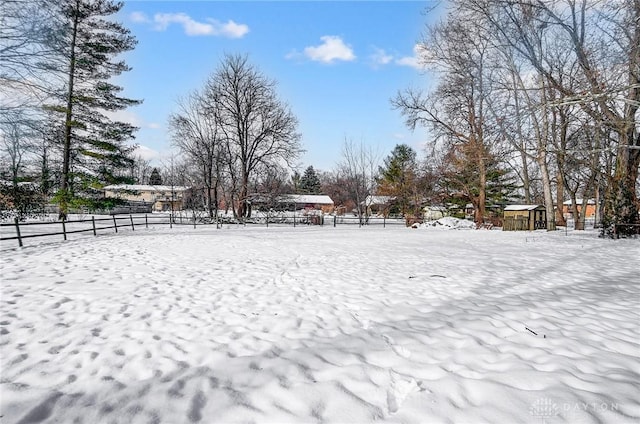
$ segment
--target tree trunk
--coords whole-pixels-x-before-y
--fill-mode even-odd
[[[578,209],[576,193],[574,192],[570,192],[571,208],[573,218],[574,222],[574,229],[577,230],[584,230],[584,222],[581,222],[581,215],[579,209]]]
[[[632,149],[633,145],[633,127],[625,136],[626,140],[620,140],[618,144],[620,148],[617,155],[615,172],[608,187],[606,195],[604,215],[604,231],[610,234],[623,235],[640,234],[640,218],[638,212],[638,200],[636,194],[636,184],[640,162],[640,150]]]
[[[76,52],[76,42],[79,20],[79,2],[76,0],[76,7],[73,20],[72,38],[70,48],[71,53],[68,74],[67,101],[66,110],[63,155],[63,163],[61,181],[61,194],[59,208],[59,220],[66,220],[68,212],[69,188],[69,179],[71,155],[71,145],[72,131],[74,84],[75,80]]]
[[[478,209],[478,213],[476,217],[476,224],[480,224],[484,223],[484,218],[486,214],[486,192],[487,178],[486,165],[484,157],[484,149],[481,149],[481,155],[478,161],[479,182]]]
[[[558,154],[558,166],[556,192],[557,206],[556,210],[555,219],[557,225],[563,226],[567,225],[563,212],[563,208],[564,190],[564,179],[563,174],[561,170],[561,166],[559,156]]]
[[[522,163],[522,172],[521,179],[522,177],[524,196],[525,204],[532,204],[531,193],[531,186],[529,174],[528,169],[528,158],[525,149],[524,145],[521,151],[520,151]]]
[[[546,211],[546,219],[547,231],[556,230],[554,216],[555,217],[554,205],[551,186],[551,181],[547,164],[546,152],[543,148],[538,155],[537,160],[540,170],[542,179],[543,189]]]

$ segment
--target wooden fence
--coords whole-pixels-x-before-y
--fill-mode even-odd
[[[7,227],[14,227],[16,235],[7,237],[4,230],[0,240],[3,242],[11,240],[17,240],[20,247],[22,247],[25,239],[58,236],[62,236],[63,240],[67,240],[68,234],[83,233],[91,233],[96,237],[99,231],[108,230],[114,230],[115,234],[120,229],[126,228],[134,231],[137,224],[138,227],[144,226],[148,228],[150,219],[153,221],[160,221],[152,216],[112,215],[111,217],[99,218],[91,217],[91,219],[77,220],[66,220],[54,222],[20,222],[16,217],[13,223],[1,223],[0,226],[3,230]],[[161,215],[160,219],[167,222],[156,222],[159,223],[166,223],[171,225],[171,219]],[[34,230],[34,228],[46,226],[45,231],[40,231]],[[55,227],[58,227],[59,231],[55,231]]]
[[[106,231],[117,232],[124,229],[133,231],[137,228],[147,228],[151,225],[168,225],[171,229],[174,225],[193,226],[208,226],[215,225],[217,229],[224,225],[281,225],[292,226],[315,225],[356,225],[360,226],[371,225],[381,225],[385,227],[389,225],[404,225],[404,220],[368,217],[367,219],[350,216],[326,216],[318,215],[296,216],[266,216],[241,220],[224,217],[219,217],[216,221],[194,214],[190,216],[185,214],[173,214],[167,215],[151,214],[137,215],[129,214],[98,218],[92,215],[90,219],[82,219],[48,222],[20,222],[16,217],[12,223],[0,223],[0,241],[3,247],[7,247],[6,242],[16,240],[19,246],[23,247],[25,239],[48,237],[60,237],[66,241],[69,234],[88,233],[95,236]],[[16,235],[10,236],[12,232]]]

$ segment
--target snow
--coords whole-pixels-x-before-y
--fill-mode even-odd
[[[184,186],[153,185],[137,185],[121,184],[119,185],[109,185],[104,187],[103,190],[108,191],[139,191],[162,192],[182,192],[188,190],[188,187]]]
[[[120,423],[259,422],[380,422],[399,423],[468,422],[514,423],[637,422],[640,418],[640,280],[638,276],[639,240],[601,240],[592,232],[418,231],[405,228],[301,227],[277,228],[225,226],[222,230],[207,227],[139,230],[26,247],[1,250],[2,288],[0,307],[0,422],[5,423],[50,422]]]
[[[334,204],[333,200],[327,195],[290,194],[282,196],[279,200],[282,203],[287,203],[285,202],[294,203],[319,204],[330,205]]]
[[[506,211],[522,211],[533,210],[542,205],[508,205],[503,209]]]
[[[444,217],[439,219],[431,221],[427,221],[421,224],[414,224],[414,228],[431,229],[439,229],[443,230],[460,229],[464,230],[471,229],[476,229],[476,225],[473,221],[451,217]]]

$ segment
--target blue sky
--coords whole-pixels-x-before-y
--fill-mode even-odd
[[[128,120],[140,127],[136,141],[141,147],[139,153],[157,163],[165,162],[173,150],[167,126],[168,116],[177,110],[176,102],[182,96],[202,87],[207,77],[215,71],[225,53],[248,55],[250,61],[266,75],[277,81],[277,92],[280,99],[288,103],[297,118],[305,152],[298,162],[302,170],[310,165],[321,170],[332,170],[341,158],[341,149],[345,139],[370,145],[385,158],[397,143],[407,143],[419,151],[428,134],[423,128],[412,132],[406,128],[399,111],[391,109],[390,100],[398,91],[408,87],[427,87],[431,81],[417,63],[414,49],[424,30],[427,21],[436,19],[436,12],[425,13],[435,2],[414,1],[127,1],[118,18],[129,28],[138,40],[137,48],[123,57],[133,69],[118,78],[126,96],[144,100],[143,104],[120,113],[118,118]]]

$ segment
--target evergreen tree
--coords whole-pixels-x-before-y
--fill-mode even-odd
[[[418,194],[417,166],[416,153],[411,147],[405,144],[395,145],[394,151],[384,160],[384,166],[381,166],[379,170],[380,176],[378,180],[379,192],[381,194],[395,197],[395,202],[399,208],[399,212],[404,215],[413,207],[415,214],[420,205],[420,200]]]
[[[61,0],[55,4],[55,17],[52,24],[51,48],[59,53],[58,62],[52,65],[53,70],[65,78],[67,82],[63,92],[58,96],[59,102],[49,108],[63,115],[64,124],[62,172],[60,186],[56,199],[60,206],[60,217],[65,219],[70,203],[82,203],[96,197],[99,189],[106,184],[130,182],[124,173],[116,171],[131,166],[130,154],[133,148],[126,143],[133,139],[136,128],[129,124],[112,120],[105,113],[124,109],[141,102],[120,96],[122,88],[108,81],[113,77],[131,69],[122,61],[117,60],[118,55],[134,48],[137,42],[127,29],[109,17],[115,14],[123,7],[123,3],[110,0]]]
[[[149,180],[149,184],[152,185],[162,185],[163,183],[162,178],[158,169],[159,168],[153,168]]]
[[[306,194],[319,194],[321,191],[321,185],[320,180],[313,166],[309,166],[305,171],[301,178],[299,184],[299,192]]]

